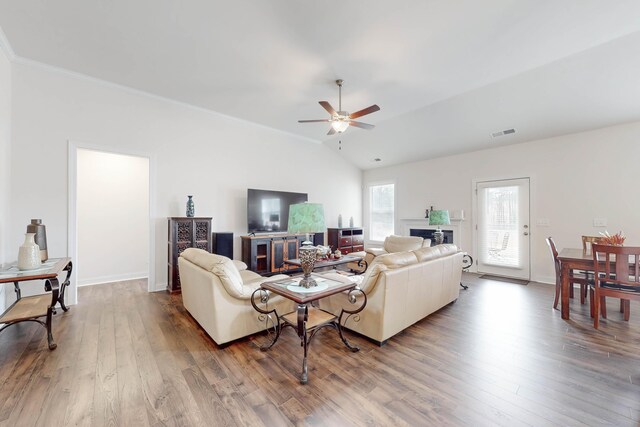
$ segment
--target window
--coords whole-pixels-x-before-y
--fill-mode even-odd
[[[394,184],[384,184],[380,185],[370,185],[369,202],[370,219],[369,230],[369,239],[373,241],[382,241],[388,236],[394,234],[394,207],[395,203],[394,194]]]

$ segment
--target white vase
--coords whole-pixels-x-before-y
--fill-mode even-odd
[[[40,250],[39,246],[35,242],[35,233],[26,233],[24,243],[19,247],[18,262],[18,270],[28,270],[37,268],[41,266]]]

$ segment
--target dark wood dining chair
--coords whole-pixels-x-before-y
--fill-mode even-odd
[[[548,237],[546,241],[551,251],[554,262],[556,275],[556,287],[553,308],[557,308],[561,289],[561,266],[558,257],[558,252],[552,237]],[[572,291],[574,284],[580,284],[580,294],[581,304],[584,304],[587,294],[587,290],[590,284],[590,282],[586,276],[586,275],[579,273],[571,272],[569,277],[570,287],[570,297],[574,297]],[[592,301],[591,309],[593,317],[593,303]]]
[[[586,254],[591,253],[593,243],[594,244],[600,244],[602,240],[602,236],[587,236],[583,235],[582,237],[582,241],[583,253]]]
[[[604,303],[604,297],[620,298],[624,321],[628,321],[630,316],[630,300],[640,300],[640,247],[608,246],[610,245],[593,244],[592,249],[594,264],[594,294],[592,299],[594,303],[594,328],[599,328],[600,308]],[[602,314],[606,319],[606,310]]]

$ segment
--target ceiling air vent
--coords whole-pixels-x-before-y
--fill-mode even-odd
[[[502,131],[496,132],[495,132],[491,134],[492,138],[495,138],[500,137],[506,135],[513,134],[516,132],[515,129],[511,128],[512,129],[507,129]]]

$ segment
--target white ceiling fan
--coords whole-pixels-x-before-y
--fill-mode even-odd
[[[366,108],[350,114],[346,111],[342,111],[341,97],[342,79],[339,79],[335,81],[339,88],[339,108],[337,112],[327,101],[319,101],[320,105],[332,116],[328,119],[302,120],[297,121],[301,123],[329,122],[331,127],[327,135],[331,135],[344,132],[349,126],[353,126],[364,129],[369,130],[373,129],[375,126],[373,125],[352,120],[380,110],[379,106],[375,104]]]

